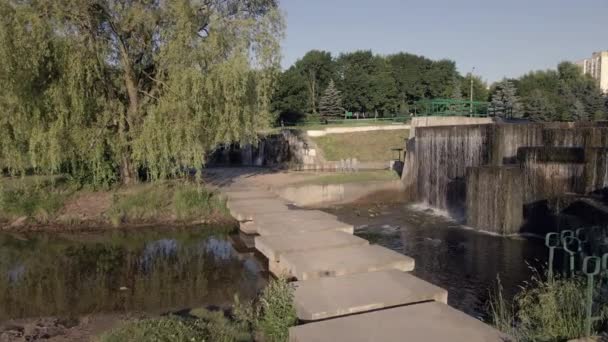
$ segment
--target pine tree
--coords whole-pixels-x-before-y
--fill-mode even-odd
[[[522,117],[522,107],[519,98],[516,94],[516,88],[511,82],[506,79],[497,84],[495,93],[492,95],[491,108],[494,114],[495,115],[501,117]]]
[[[329,84],[320,100],[319,109],[320,107],[320,114],[327,117],[336,116],[340,116],[343,112],[342,104],[342,100],[340,91],[336,89],[333,79],[331,79]]]
[[[456,77],[454,77],[453,82],[452,95],[452,99],[457,100],[461,100],[463,99],[462,95],[461,84],[460,80]]]
[[[588,112],[587,112],[583,103],[581,100],[577,99],[574,103],[574,105],[572,111],[572,117],[573,121],[589,121],[590,117]]]
[[[555,107],[551,103],[545,94],[539,89],[535,89],[527,100],[525,107],[525,116],[531,120],[537,122],[550,121],[554,115],[555,111]]]

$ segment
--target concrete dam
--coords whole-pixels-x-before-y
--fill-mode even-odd
[[[402,180],[411,199],[448,212],[453,217],[476,229],[507,235],[526,232],[541,234],[555,229],[554,216],[574,203],[585,203],[593,209],[596,222],[585,222],[589,224],[604,222],[608,219],[605,203],[608,184],[608,127],[599,123],[589,124],[548,123],[544,124],[518,123],[457,124],[452,117],[450,126],[417,126],[406,144],[406,158]]]

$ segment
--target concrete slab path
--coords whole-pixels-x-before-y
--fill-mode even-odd
[[[269,213],[283,213],[290,210],[285,202],[267,199],[265,200],[256,200],[254,204],[249,201],[233,203],[227,203],[227,206],[232,216],[239,221],[245,221],[252,220],[256,214]]]
[[[340,342],[344,341],[353,342],[401,342],[405,341],[420,342],[487,342],[508,341],[507,336],[492,327],[445,304],[438,302],[430,302],[414,305],[382,310],[296,326],[289,329],[289,342]]]
[[[248,216],[250,220],[240,221],[240,227],[241,231],[250,234],[270,235],[299,233],[315,231],[332,230],[340,230],[352,234],[354,230],[353,226],[337,220],[335,216],[320,211],[312,210],[305,210],[293,209],[285,211],[278,211],[264,212],[265,208],[256,212],[250,211],[251,214],[242,216]]]
[[[281,266],[289,275],[301,280],[305,280],[326,277],[333,277],[357,273],[370,272],[382,270],[393,269],[404,271],[411,271],[414,267],[414,259],[383,247],[375,245],[364,245],[358,246],[301,252],[288,253],[281,255]]]
[[[338,277],[322,278],[295,282],[294,302],[296,307],[298,318],[305,321],[313,321],[362,312],[409,304],[431,301],[447,303],[448,291],[416,277],[411,274],[397,270],[382,271],[356,274]]]
[[[344,232],[338,231],[323,231],[319,232],[260,236],[255,237],[255,248],[268,258],[270,262],[279,262],[281,255],[288,253],[304,251],[313,251],[323,249],[336,248],[363,245],[367,245],[370,243],[366,240]]]

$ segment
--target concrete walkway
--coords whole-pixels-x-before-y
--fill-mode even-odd
[[[298,318],[303,322],[309,322],[290,329],[290,341],[306,342],[311,341],[430,341],[504,341],[504,337],[495,329],[447,305],[447,291],[407,273],[414,268],[414,259],[380,246],[370,244],[365,240],[353,235],[353,227],[324,212],[296,208],[244,177],[226,177],[226,173],[221,173],[219,189],[225,194],[231,214],[240,222],[241,230],[247,234],[255,234],[255,248],[268,258],[270,272],[277,276],[283,276],[294,280],[294,298]]]

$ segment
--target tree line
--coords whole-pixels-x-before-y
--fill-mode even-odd
[[[409,114],[415,101],[427,98],[450,98],[455,92],[461,97],[469,98],[470,75],[462,76],[457,72],[455,62],[448,60],[435,61],[422,56],[405,53],[383,56],[375,54],[368,50],[341,54],[336,57],[325,51],[311,50],[280,75],[271,105],[281,120],[291,122],[321,115],[341,115],[345,111],[357,112],[370,116],[388,116]],[[325,95],[326,100],[338,92],[342,111],[322,111],[323,96],[333,80],[336,91],[332,89]],[[473,76],[475,100],[486,101],[488,94],[487,85],[478,77]]]
[[[498,115],[507,115],[518,118],[525,118],[535,121],[583,121],[606,120],[608,116],[608,93],[603,95],[597,83],[592,77],[583,74],[580,67],[570,62],[561,62],[555,70],[533,71],[519,78],[510,80],[506,79],[494,85],[491,91],[491,106],[496,110]]]
[[[470,74],[462,75],[456,69],[455,62],[448,60],[435,61],[428,58],[407,53],[400,53],[383,56],[375,54],[368,50],[345,53],[335,56],[326,51],[311,50],[281,74],[272,101],[272,107],[281,122],[296,122],[321,116],[336,117],[344,115],[345,111],[357,112],[370,117],[410,115],[416,102],[422,99],[447,98],[461,100],[470,98],[471,78],[473,86],[473,100],[490,102],[489,111],[492,115],[507,117],[525,118],[535,121],[572,121],[605,119],[608,112],[608,101],[592,78],[583,74],[578,66],[568,62],[561,63],[556,70],[535,71],[516,79],[506,79],[489,86],[479,77]]]

